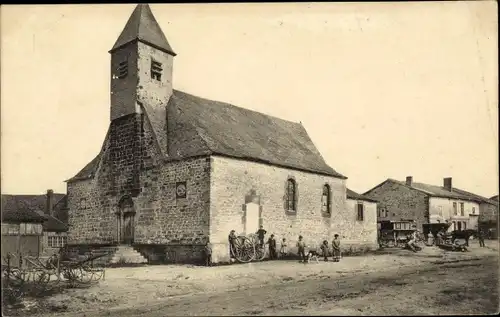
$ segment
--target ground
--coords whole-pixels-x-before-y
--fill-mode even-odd
[[[44,299],[44,306],[52,311],[44,316],[120,316],[221,315],[345,315],[492,314],[498,311],[498,241],[487,241],[487,248],[479,248],[473,241],[469,252],[446,252],[433,247],[427,247],[420,253],[398,250],[354,257],[345,257],[340,263],[326,262],[303,264],[293,261],[272,261],[250,264],[213,267],[177,266],[171,265],[108,269],[104,281],[88,289],[67,289],[62,293]],[[31,310],[24,308],[21,315],[29,315]],[[41,316],[33,308],[31,314]]]

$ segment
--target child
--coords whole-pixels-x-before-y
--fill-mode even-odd
[[[326,240],[324,240],[322,245],[321,246],[322,253],[324,258],[324,261],[327,262],[328,260],[329,250],[328,245],[328,241]]]
[[[264,229],[263,228],[262,224],[259,229],[256,233],[258,236],[260,243],[261,247],[262,245],[263,247],[264,243],[265,234],[268,232]]]
[[[270,238],[268,239],[269,249],[269,253],[270,259],[275,259],[276,257],[276,240],[274,238],[274,234],[271,234]]]
[[[281,257],[283,257],[287,256],[287,245],[286,238],[283,238],[282,241],[281,245],[280,252]]]
[[[211,266],[212,264],[212,258],[211,260],[212,254],[212,247],[210,242],[206,242],[208,243],[205,246],[205,265],[207,266]]]
[[[300,235],[298,238],[297,244],[298,252],[299,257],[302,257],[303,261],[303,263],[307,263],[307,261],[308,257],[306,256],[305,251],[306,246],[304,240],[303,242],[303,237]]]

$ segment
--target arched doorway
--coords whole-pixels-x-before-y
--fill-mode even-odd
[[[118,206],[118,210],[116,214],[117,218],[117,239],[118,243],[127,244],[131,245],[134,241],[134,226],[135,208],[134,203],[131,197],[125,196],[119,201]]]

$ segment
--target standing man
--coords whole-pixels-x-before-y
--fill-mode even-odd
[[[478,229],[477,237],[478,237],[479,242],[479,246],[481,247],[485,247],[484,238],[484,234],[483,230]]]
[[[339,235],[337,234],[334,235],[334,239],[332,242],[333,260],[333,262],[338,262],[340,261],[341,253],[340,246],[340,242]]]
[[[264,244],[265,235],[267,232],[268,231],[264,230],[262,225],[261,225],[259,230],[256,233],[258,236],[261,246],[265,245]]]
[[[229,235],[228,237],[230,249],[230,257],[235,258],[236,252],[236,241],[237,237],[235,234],[235,230],[231,230]]]
[[[276,241],[274,237],[274,234],[271,234],[270,238],[268,240],[269,247],[269,251],[270,259],[276,259]]]
[[[298,251],[298,255],[303,258],[303,263],[307,263],[307,257],[305,253],[305,250],[306,246],[304,240],[303,242],[303,237],[300,235],[298,238],[297,245]]]

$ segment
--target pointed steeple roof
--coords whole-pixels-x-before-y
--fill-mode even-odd
[[[138,4],[134,10],[121,33],[110,52],[110,53],[114,51],[128,43],[135,41],[140,41],[172,55],[175,56],[176,54],[172,49],[167,40],[163,32],[157,22],[148,4]]]

